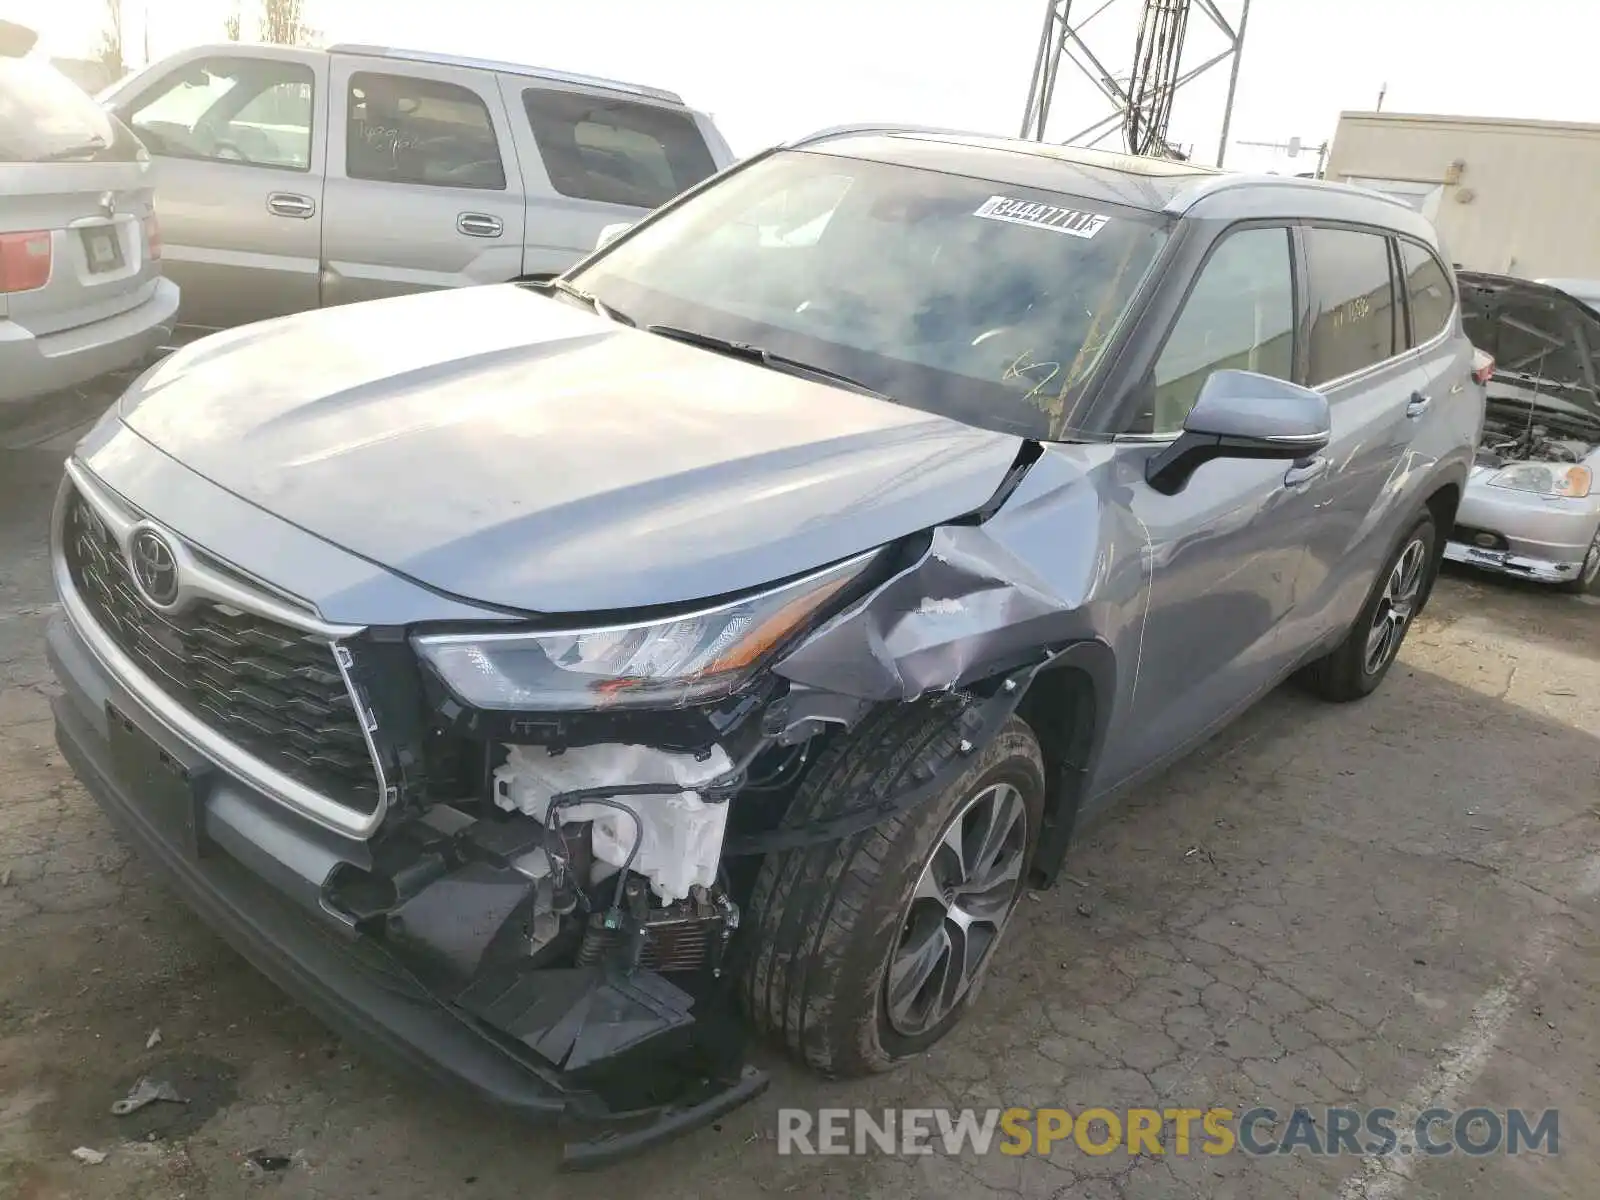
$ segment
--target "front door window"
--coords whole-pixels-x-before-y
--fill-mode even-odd
[[[301,171],[310,170],[314,76],[310,68],[298,63],[240,57],[209,59],[183,66],[165,78],[154,91],[144,94],[124,117],[153,153],[168,157],[210,160]]]

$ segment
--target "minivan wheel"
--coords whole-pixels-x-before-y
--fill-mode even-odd
[[[1041,826],[1046,785],[1042,756],[1031,728],[1014,716],[936,798],[846,839],[767,856],[747,906],[748,951],[741,984],[743,1003],[754,1024],[808,1066],[834,1078],[878,1073],[932,1046],[958,1024],[974,999],[1023,892],[1027,866]],[[926,760],[948,763],[960,754],[949,704],[886,709],[826,746],[785,817],[785,828],[828,819],[916,785]]]
[[[1430,575],[1436,568],[1436,529],[1431,515],[1425,514],[1411,527],[1378,576],[1365,606],[1342,643],[1326,656],[1308,665],[1304,674],[1311,688],[1326,700],[1340,702],[1355,700],[1374,692],[1389,671],[1427,591]]]
[[[1573,594],[1584,594],[1594,591],[1600,590],[1600,528],[1597,528],[1595,536],[1589,547],[1578,576],[1574,579],[1557,585],[1558,589]]]

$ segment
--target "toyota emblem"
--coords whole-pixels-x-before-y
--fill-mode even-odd
[[[169,608],[178,600],[179,582],[176,559],[170,544],[155,530],[143,528],[135,532],[129,544],[129,559],[134,579],[139,590],[152,605],[159,608]]]

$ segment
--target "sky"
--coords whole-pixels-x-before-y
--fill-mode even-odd
[[[739,155],[830,124],[894,120],[1008,135],[1019,131],[1047,0],[449,0],[306,0],[308,22],[324,41],[360,41],[514,60],[668,87],[713,116]],[[1384,90],[1384,110],[1600,121],[1600,88],[1594,87],[1594,47],[1600,44],[1600,2],[1578,0],[1252,0],[1227,159],[1228,167],[1289,173],[1313,169],[1315,151],[1296,157],[1239,142],[1316,143],[1332,136],[1341,109],[1371,110]],[[219,40],[234,0],[122,0],[128,61],[140,63],[146,26],[154,57],[196,42]],[[93,53],[111,0],[0,0],[0,15],[38,28],[49,53],[82,56]],[[1216,159],[1227,81],[1226,62],[1187,86],[1175,99],[1169,138],[1206,163]],[[1116,75],[1130,64],[1140,0],[1111,0],[1083,33],[1093,52]],[[1048,134],[1061,141],[1111,111],[1094,87],[1064,63]],[[1184,65],[1196,65],[1224,46],[1222,36],[1195,5]],[[1243,0],[1215,0],[1224,17],[1236,22]],[[241,0],[247,35],[260,0]],[[1105,0],[1074,0],[1074,13],[1087,16]]]

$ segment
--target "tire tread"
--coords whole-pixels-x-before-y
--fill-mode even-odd
[[[784,1046],[793,1057],[825,1075],[858,1074],[885,1069],[891,1063],[873,1046],[840,1044],[841,1023],[832,1020],[844,958],[863,922],[871,920],[870,903],[910,822],[919,814],[900,813],[847,838],[769,855],[762,866],[747,905],[748,960],[741,986],[743,1005],[756,1028]],[[930,778],[937,767],[960,754],[959,704],[942,698],[927,704],[890,706],[873,712],[853,731],[828,743],[802,784],[782,823],[787,828],[824,820]],[[898,911],[883,918],[898,922]]]

